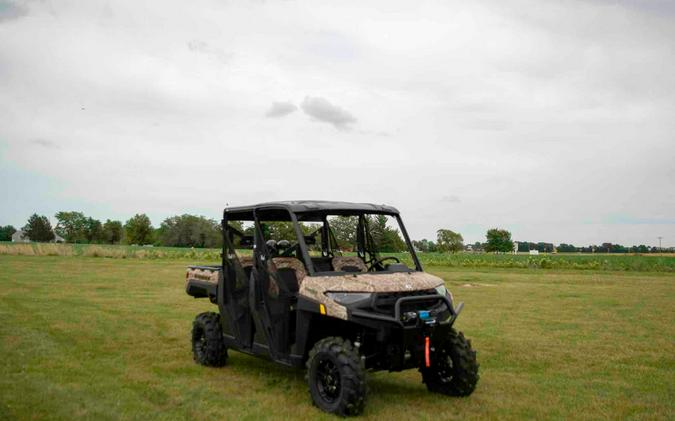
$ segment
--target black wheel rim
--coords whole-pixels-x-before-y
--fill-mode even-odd
[[[205,355],[207,343],[206,337],[203,330],[198,330],[195,332],[194,345],[195,352],[199,358]]]
[[[441,351],[438,355],[436,366],[436,370],[438,374],[438,379],[443,383],[448,383],[452,380],[453,376],[453,362],[450,356],[445,351]]]
[[[323,400],[329,403],[335,402],[339,397],[341,389],[341,378],[339,370],[333,361],[329,359],[322,359],[318,361],[316,372],[316,383],[319,394]]]

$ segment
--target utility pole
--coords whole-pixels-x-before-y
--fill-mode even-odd
[[[663,237],[659,236],[660,237],[657,237],[659,241],[659,252],[662,253],[662,250],[661,241]]]

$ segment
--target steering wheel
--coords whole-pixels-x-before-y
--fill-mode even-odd
[[[372,259],[369,263],[370,263],[369,271],[373,271],[376,267],[383,268],[382,263],[385,261],[390,260],[394,260],[398,263],[400,263],[400,259],[394,256],[384,256],[386,257],[376,258]]]
[[[299,248],[299,243],[297,243],[287,248],[284,252],[279,255],[282,257],[290,257],[294,256],[294,254]]]

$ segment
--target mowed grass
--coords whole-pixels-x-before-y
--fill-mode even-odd
[[[199,312],[216,310],[209,302],[188,297],[183,290],[184,267],[192,261],[60,257],[0,256],[0,419],[198,419],[334,419],[311,406],[303,372],[231,351],[229,363],[225,368],[204,368],[193,363],[188,339],[193,317]],[[363,419],[407,420],[498,419],[675,419],[675,289],[673,273],[604,272],[519,269],[476,269],[433,267],[431,271],[443,277],[457,300],[466,302],[456,326],[471,338],[481,364],[481,379],[474,394],[466,399],[428,394],[416,370],[399,373],[370,373],[368,379],[370,391]]]

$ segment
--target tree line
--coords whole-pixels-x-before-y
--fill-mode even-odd
[[[432,240],[423,239],[419,241],[413,241],[413,246],[418,250],[422,252],[448,252],[455,253],[464,250],[494,252],[508,252],[513,251],[514,245],[510,232],[506,230],[497,228],[487,230],[485,243],[477,242],[471,245],[465,246],[463,237],[461,234],[448,229],[438,229],[436,243]]]
[[[26,236],[32,241],[45,242],[54,241],[55,234],[61,237],[68,243],[95,244],[125,244],[209,248],[218,248],[222,246],[222,228],[216,220],[188,214],[173,216],[165,219],[156,229],[146,214],[137,214],[125,222],[108,219],[104,222],[76,211],[61,211],[54,214],[58,224],[53,228],[47,216],[34,214],[30,216],[26,225],[21,228]],[[405,243],[398,230],[388,226],[388,218],[384,215],[366,216],[369,232],[376,248],[384,252],[400,252],[406,249]],[[329,222],[333,230],[338,248],[345,250],[355,250],[358,217],[339,217],[331,218]],[[295,238],[295,232],[291,222],[271,221],[265,223],[269,238],[277,240]],[[0,228],[0,241],[10,241],[16,229],[10,225]],[[317,229],[316,225],[299,222],[304,234],[309,234]],[[238,230],[252,235],[252,227],[244,228],[242,223],[232,223]]]
[[[55,214],[57,224],[53,228],[47,216],[34,214],[30,216],[22,231],[32,241],[45,242],[54,241],[57,234],[67,243],[96,244],[121,244],[196,247],[219,247],[222,243],[221,227],[217,221],[200,216],[185,214],[166,218],[157,228],[153,227],[150,218],[145,214],[136,214],[125,222],[108,219],[104,222],[75,211],[62,211]],[[0,241],[10,241],[16,230],[12,225],[0,227]]]
[[[75,211],[61,211],[54,214],[58,224],[53,228],[47,216],[33,214],[22,228],[23,232],[31,241],[46,242],[53,241],[56,234],[69,243],[98,244],[125,244],[207,248],[218,248],[222,246],[222,228],[216,220],[188,214],[178,215],[167,218],[157,228],[153,227],[149,217],[145,214],[136,214],[125,222],[108,219],[104,222]],[[437,229],[436,241],[424,239],[411,241],[416,250],[423,252],[445,252],[454,253],[465,250],[484,252],[513,252],[515,243],[507,229],[493,228],[486,231],[486,241],[465,245],[462,235],[449,229]],[[612,243],[579,247],[561,242],[557,247],[553,243],[520,241],[516,243],[518,252],[538,251],[543,253],[562,252],[601,253],[659,253],[659,248],[642,245],[629,247]],[[389,226],[387,216],[383,215],[366,216],[366,223],[375,247],[382,252],[406,252],[406,245],[398,230]],[[353,216],[337,216],[329,220],[338,248],[347,251],[356,250],[358,218]],[[295,230],[290,222],[275,221],[266,223],[270,238],[277,240],[295,238]],[[0,226],[0,241],[10,241],[16,230],[12,225]],[[316,230],[316,226],[300,222],[301,228],[306,235]],[[240,231],[247,232],[253,228],[244,229],[241,223],[236,223]]]
[[[553,253],[557,252],[568,253],[656,253],[662,251],[658,247],[642,245],[625,246],[613,243],[603,243],[599,245],[591,245],[578,247],[572,244],[562,243],[555,247],[554,243],[521,241],[513,241],[509,231],[497,228],[487,230],[485,242],[478,242],[468,245],[464,245],[462,235],[452,231],[443,229],[437,231],[437,242],[424,239],[412,242],[416,249],[423,252],[457,252],[461,250],[480,252],[501,252],[505,253],[513,252],[515,247],[518,252],[528,252],[534,250],[543,253]],[[670,251],[674,248],[664,249]]]

